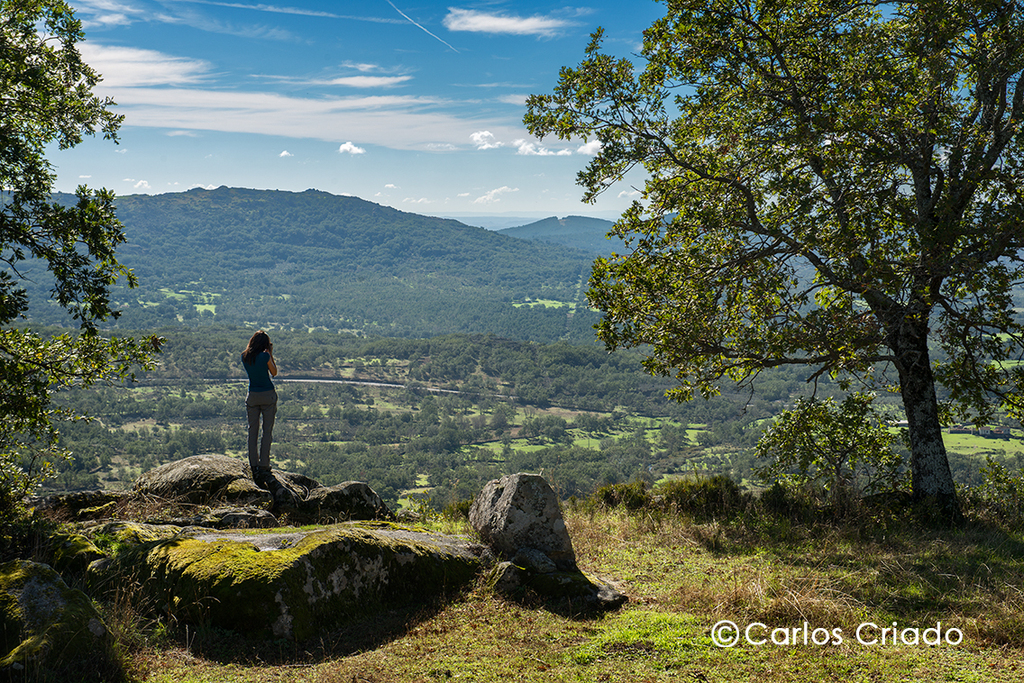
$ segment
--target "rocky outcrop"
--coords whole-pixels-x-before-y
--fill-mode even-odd
[[[0,565],[0,654],[0,675],[12,680],[56,680],[95,681],[116,678],[117,664],[113,652],[113,639],[91,601],[82,591],[70,588],[53,569],[46,565],[23,560],[17,560]]]
[[[133,495],[155,497],[204,506],[212,506],[216,510],[189,517],[166,517],[163,521],[184,526],[202,525],[220,528],[243,527],[251,528],[277,526],[277,517],[254,513],[254,508],[267,509],[276,514],[287,513],[291,521],[302,523],[326,523],[351,520],[389,520],[395,517],[376,493],[363,482],[346,482],[332,486],[324,486],[304,475],[274,470],[270,490],[261,489],[252,480],[248,466],[239,459],[217,454],[202,454],[176,461],[147,472],[138,479],[132,490]],[[242,515],[231,511],[247,507],[248,513]]]
[[[163,538],[138,545],[109,560],[90,565],[90,585],[98,589],[123,585],[127,581],[143,588],[157,609],[174,614],[177,620],[213,625],[262,638],[308,639],[321,631],[389,607],[423,603],[464,588],[490,559],[484,547],[461,538],[428,533],[383,522],[347,522],[312,531],[266,532],[217,531],[198,528],[183,529],[170,527],[162,532]],[[123,525],[117,528],[93,527],[91,535],[124,537],[132,531]],[[137,533],[138,537],[154,532],[149,526]]]
[[[575,555],[557,497],[544,479],[538,475],[519,473],[488,482],[470,508],[469,519],[471,525],[481,538],[502,561],[497,564],[491,576],[495,590],[510,597],[525,595],[529,591],[544,598],[561,601],[576,611],[617,609],[627,601],[626,596],[604,581],[588,577],[578,570]]]
[[[377,494],[364,483],[352,482],[326,487],[300,475],[275,471],[275,479],[289,495],[275,495],[256,487],[240,459],[202,454],[147,472],[124,497],[108,497],[98,492],[36,502],[40,508],[58,509],[61,518],[83,520],[95,515],[110,515],[99,521],[78,521],[73,532],[51,539],[50,550],[55,568],[82,576],[93,597],[130,588],[141,601],[139,607],[169,614],[180,623],[205,624],[260,638],[303,640],[393,607],[428,603],[461,590],[481,575],[488,576],[499,593],[515,598],[531,594],[574,611],[619,607],[626,598],[605,582],[589,578],[577,569],[575,554],[555,494],[541,477],[524,473],[489,482],[470,509],[470,521],[484,543],[396,524]],[[276,513],[288,512],[288,522],[307,519],[322,526],[312,529],[281,528]],[[115,518],[118,511],[145,509],[144,522]]]

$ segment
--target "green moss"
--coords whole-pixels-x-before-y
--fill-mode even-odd
[[[181,532],[181,528],[173,525],[156,525],[134,522],[117,521],[88,529],[84,532],[102,549],[107,550],[139,545],[168,539],[173,537]]]
[[[27,561],[17,560],[0,565],[0,608],[2,615],[4,657],[0,661],[0,670],[24,672],[31,680],[96,680],[111,675],[119,666],[113,654],[112,639],[90,599],[81,591],[71,588],[48,566]]]
[[[84,572],[91,561],[103,558],[105,554],[88,538],[79,534],[58,534],[51,537],[53,552],[52,565],[58,572]]]
[[[315,635],[324,624],[337,624],[388,606],[432,597],[463,586],[475,576],[480,561],[464,551],[458,552],[441,540],[387,523],[341,524],[308,533],[296,543],[282,548],[262,549],[257,545],[258,535],[227,533],[201,538],[178,538],[142,545],[118,559],[122,572],[137,572],[135,579],[149,590],[159,605],[172,611],[179,619],[236,630],[260,637],[289,637],[300,641]]]

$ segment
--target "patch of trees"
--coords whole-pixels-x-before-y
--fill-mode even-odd
[[[699,467],[696,448],[685,432],[688,423],[705,424],[715,438],[704,446],[732,446],[733,435],[743,433],[742,449],[750,442],[747,429],[782,406],[760,402],[747,407],[747,396],[723,397],[681,405],[662,397],[665,387],[641,372],[638,356],[628,352],[609,354],[593,346],[516,342],[489,336],[449,335],[432,339],[368,338],[328,333],[273,332],[281,379],[300,376],[333,380],[328,383],[278,381],[280,403],[272,455],[279,464],[328,484],[349,480],[365,480],[392,504],[401,491],[415,490],[422,476],[436,505],[458,499],[496,475],[523,470],[543,471],[567,495],[587,495],[592,487]],[[142,471],[179,458],[203,452],[245,452],[244,381],[237,357],[251,330],[214,327],[200,333],[181,328],[160,330],[167,339],[159,368],[143,377],[143,385],[62,392],[60,400],[98,418],[94,421],[73,423],[62,429],[62,441],[75,453],[75,460],[52,485],[59,488],[95,487],[99,476],[112,485],[126,485]],[[366,378],[397,387],[341,383],[337,376],[358,366]],[[660,430],[644,431],[642,419],[663,425]],[[732,472],[731,455],[717,465]]]

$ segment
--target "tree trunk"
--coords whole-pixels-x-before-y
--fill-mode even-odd
[[[897,359],[896,364],[899,375],[901,394],[908,422],[911,450],[912,494],[914,502],[933,505],[942,516],[950,521],[959,522],[962,516],[942,436],[934,379],[929,356],[927,314],[905,312],[895,330],[890,331],[889,341]]]

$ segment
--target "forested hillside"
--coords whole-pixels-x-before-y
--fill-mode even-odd
[[[577,216],[570,216],[563,218],[551,217],[526,225],[500,230],[501,234],[516,238],[544,242],[574,248],[596,256],[606,256],[614,252],[623,253],[626,247],[620,239],[607,237],[614,223],[605,219]]]
[[[371,334],[417,337],[456,332],[487,333],[516,339],[591,341],[596,314],[586,308],[583,295],[593,257],[579,251],[517,239],[454,221],[402,212],[353,197],[336,196],[314,190],[299,193],[224,188],[118,198],[116,207],[130,241],[119,251],[124,264],[134,270],[141,284],[137,290],[118,290],[114,296],[125,311],[117,324],[131,329],[177,322],[194,325],[212,322],[278,328],[343,330]],[[32,320],[43,323],[60,323],[56,305],[42,303],[31,310]],[[31,272],[33,301],[47,301],[46,284],[41,272]]]

